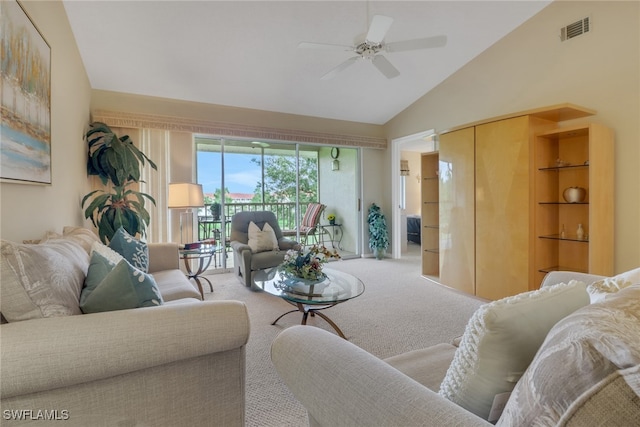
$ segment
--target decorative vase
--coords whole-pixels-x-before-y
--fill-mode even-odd
[[[579,203],[584,201],[586,197],[586,189],[579,187],[569,187],[564,190],[563,197],[567,203]]]
[[[375,248],[374,251],[374,255],[377,260],[381,260],[384,258],[385,254],[385,249],[383,248]]]
[[[582,224],[579,224],[578,227],[576,234],[577,234],[577,238],[580,240],[583,240],[585,235],[585,233]]]
[[[331,219],[333,220],[329,220],[329,224],[331,225],[335,225],[335,219]]]

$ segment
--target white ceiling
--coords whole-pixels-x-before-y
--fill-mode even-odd
[[[96,89],[376,124],[384,124],[476,56],[549,4],[548,0],[474,1],[274,1],[157,1],[64,1],[64,5],[92,87]],[[386,43],[445,34],[449,40],[443,48],[384,54],[402,74],[394,79],[387,79],[368,61],[362,59],[331,80],[319,80],[326,72],[353,55],[351,52],[297,49],[301,41],[349,45],[363,41],[372,17],[378,14],[392,17],[394,21],[385,38]]]

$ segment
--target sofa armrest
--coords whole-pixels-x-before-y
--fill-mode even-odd
[[[307,326],[293,326],[278,335],[272,344],[271,357],[277,371],[293,394],[307,410],[311,421],[321,426],[408,426],[412,425],[431,426],[453,425],[460,426],[488,426],[492,425],[421,385],[388,364],[336,335],[318,328]]]
[[[150,243],[147,245],[149,252],[149,273],[152,273],[160,271],[179,269],[179,253],[178,251],[179,247],[178,243]]]
[[[587,286],[597,281],[605,278],[605,276],[584,273],[569,271],[552,271],[545,276],[541,285],[541,287],[549,286],[561,283],[568,283],[572,280],[576,280],[585,283]]]
[[[209,301],[72,316],[37,319],[1,325],[2,344],[0,373],[2,377],[1,390],[1,399],[109,378],[152,367],[243,347],[247,342],[249,334],[249,320],[245,304],[238,301]]]

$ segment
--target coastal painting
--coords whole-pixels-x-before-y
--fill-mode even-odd
[[[40,184],[51,184],[51,49],[18,1],[1,0],[0,5],[0,59],[1,63],[0,88],[1,107],[0,122],[0,179],[5,182]]]

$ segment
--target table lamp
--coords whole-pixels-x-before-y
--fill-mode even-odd
[[[180,243],[183,244],[185,243],[183,232],[183,215],[187,215],[189,219],[187,231],[191,237],[188,238],[190,241],[193,236],[193,214],[192,207],[204,207],[204,196],[201,184],[189,183],[170,183],[169,188],[168,207],[171,209],[185,209],[185,211],[180,213]]]

